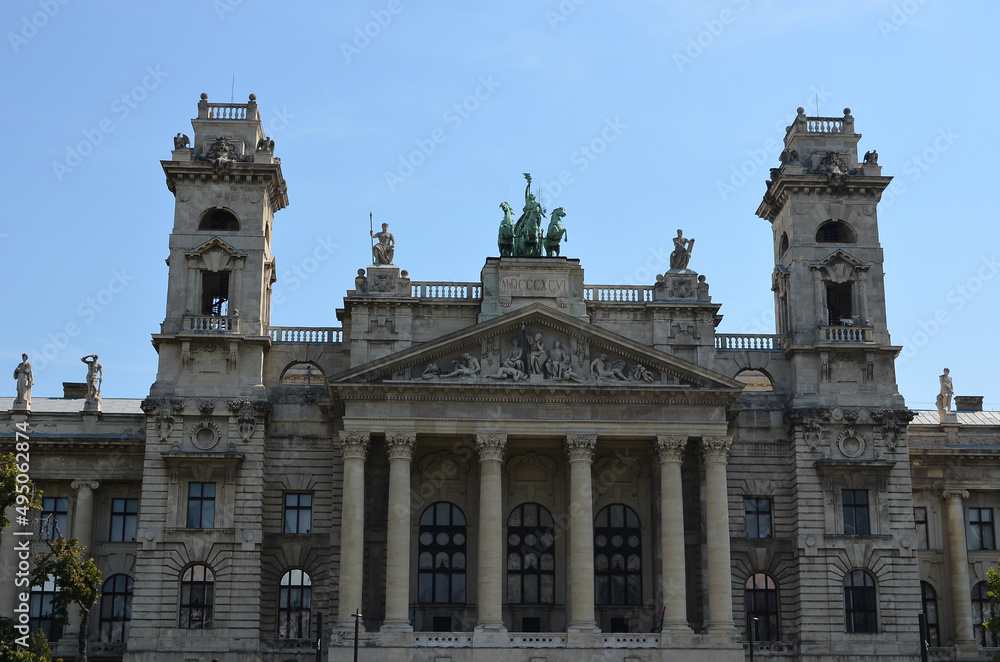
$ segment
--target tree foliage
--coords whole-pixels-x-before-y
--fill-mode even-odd
[[[0,617],[0,662],[53,662],[51,650],[45,634],[42,630],[36,630],[29,636],[27,649],[15,643],[16,635],[15,622],[11,619]],[[61,657],[54,662],[62,662]]]
[[[29,509],[41,509],[40,496],[30,483],[17,483],[17,477],[19,472],[14,454],[2,454],[0,458],[0,533],[11,524],[6,515],[6,508],[16,508],[26,516]]]
[[[55,584],[55,593],[52,601],[53,621],[64,626],[69,623],[69,606],[78,606],[82,616],[79,637],[79,662],[87,662],[88,654],[88,634],[92,611],[100,596],[100,589],[102,576],[93,559],[87,557],[77,538],[68,539],[58,538],[46,542],[50,552],[36,555],[32,578],[34,585],[43,584],[50,576]]]
[[[1000,603],[1000,572],[995,568],[991,567],[987,569],[987,594],[991,601],[991,606],[989,618],[983,625],[996,636],[1000,639]],[[1000,662],[1000,654],[996,654],[993,659]]]

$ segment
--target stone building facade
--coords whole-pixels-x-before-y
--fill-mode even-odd
[[[92,624],[95,656],[137,662],[310,660],[351,660],[357,624],[361,659],[401,661],[542,660],[739,660],[753,643],[756,658],[832,662],[855,656],[893,662],[919,659],[919,613],[925,613],[934,660],[978,660],[994,642],[982,628],[984,571],[997,560],[993,514],[1000,502],[1000,417],[994,412],[913,412],[898,393],[886,313],[876,205],[890,180],[870,153],[860,162],[853,117],[807,118],[800,108],[757,213],[772,225],[776,334],[717,334],[721,304],[712,302],[707,279],[679,264],[647,286],[588,285],[580,261],[562,257],[487,257],[478,281],[423,283],[389,262],[361,269],[331,328],[277,327],[270,324],[270,293],[277,276],[271,246],[274,214],[289,203],[279,160],[261,126],[257,104],[211,104],[203,94],[191,139],[178,135],[170,160],[161,162],[175,201],[165,318],[153,339],[160,366],[147,398],[131,400],[34,399],[28,407],[0,398],[3,451],[20,423],[31,427],[32,476],[45,495],[36,537],[61,533],[81,538],[105,575],[104,596]],[[47,629],[63,657],[72,657],[75,621],[62,632],[45,619],[47,586],[32,591],[31,624]],[[17,563],[9,531],[0,548],[0,574],[10,583]],[[14,615],[18,598],[5,591],[0,613]]]

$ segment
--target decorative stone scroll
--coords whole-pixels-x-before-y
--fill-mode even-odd
[[[732,441],[732,436],[704,436],[702,439],[702,448],[705,455],[705,463],[726,463],[730,453]]]
[[[398,432],[386,433],[386,446],[387,454],[389,459],[401,459],[412,460],[417,435],[413,432]]]
[[[657,435],[655,447],[656,447],[658,459],[659,463],[674,462],[681,462],[683,457],[687,442],[687,436],[679,435]]]
[[[489,433],[485,434],[476,434],[475,437],[476,446],[479,454],[480,462],[489,461],[502,461],[505,452],[507,440],[507,435],[502,433]]]
[[[370,434],[366,432],[348,431],[343,431],[339,433],[339,442],[341,449],[343,458],[347,459],[351,458],[364,460],[367,458],[367,454],[370,438]]]
[[[593,462],[594,452],[597,440],[597,435],[591,434],[583,434],[579,435],[566,435],[566,450],[569,461],[583,460],[584,461]]]
[[[964,500],[968,499],[970,495],[969,491],[965,490],[946,490],[941,493],[941,500],[948,500],[955,497],[958,497]]]

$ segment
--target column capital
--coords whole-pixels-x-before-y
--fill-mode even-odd
[[[571,462],[580,460],[589,462],[593,462],[594,450],[596,446],[597,438],[597,434],[570,434],[565,437],[566,450],[568,457]]]
[[[366,432],[350,431],[343,431],[339,433],[339,442],[342,452],[343,458],[347,459],[351,458],[364,460],[367,458],[367,454],[370,438],[370,433]]]
[[[387,454],[389,459],[399,459],[412,460],[416,439],[416,433],[411,431],[394,431],[386,434],[386,446]]]
[[[732,436],[702,436],[702,447],[705,457],[706,463],[726,463],[731,449],[732,440]]]
[[[688,439],[686,435],[657,435],[656,439],[655,448],[658,459],[661,464],[669,462],[681,462]]]
[[[507,437],[506,433],[481,433],[475,435],[475,441],[479,456],[480,462],[489,461],[503,461],[503,457],[506,449]]]
[[[956,497],[962,500],[968,499],[970,495],[967,490],[944,490],[941,494],[941,500],[948,500]]]
[[[101,483],[97,480],[89,479],[76,479],[71,482],[71,489],[77,490],[85,487],[94,490],[98,489]]]

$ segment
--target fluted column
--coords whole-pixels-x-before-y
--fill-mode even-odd
[[[506,434],[491,433],[487,434],[477,434],[475,438],[480,462],[479,526],[477,556],[478,554],[477,629],[502,629],[502,596],[503,562],[505,546],[503,538],[501,469],[506,445]]]
[[[410,540],[411,517],[410,510],[410,473],[416,434],[407,432],[397,432],[386,435],[386,444],[389,461],[389,483],[386,574],[386,612],[382,629],[399,629],[412,630],[408,616],[409,594]]]
[[[681,468],[683,456],[687,440],[687,436],[657,436],[656,443],[660,468],[661,496],[661,551],[662,600],[665,607],[663,629],[681,629],[690,631],[687,616],[685,549]]]
[[[969,497],[969,491],[944,491],[940,497],[946,502],[947,524],[947,539],[950,574],[954,636],[954,645],[963,647],[976,645],[972,628],[971,593],[963,500]]]
[[[86,556],[93,557],[93,526],[94,504],[94,490],[98,489],[100,483],[95,480],[73,480],[70,487],[77,491],[74,509],[72,528],[70,532],[65,531],[59,532],[66,537],[76,537]],[[82,620],[82,614],[78,606],[72,605],[67,612],[70,619],[67,633],[75,633],[79,632]]]
[[[369,433],[345,431],[339,435],[343,466],[343,483],[339,595],[338,629],[353,630],[354,620],[351,615],[361,608],[362,590],[364,523],[364,469],[369,443]]]
[[[570,492],[569,496],[570,510],[569,549],[569,593],[568,600],[569,612],[568,631],[596,631],[595,608],[593,507],[592,486],[592,466],[597,437],[593,435],[567,435],[566,444],[570,473]]]
[[[727,633],[735,629],[733,620],[730,539],[726,467],[732,441],[731,436],[709,436],[702,439],[706,477],[707,555],[709,613],[708,628],[710,632]]]

